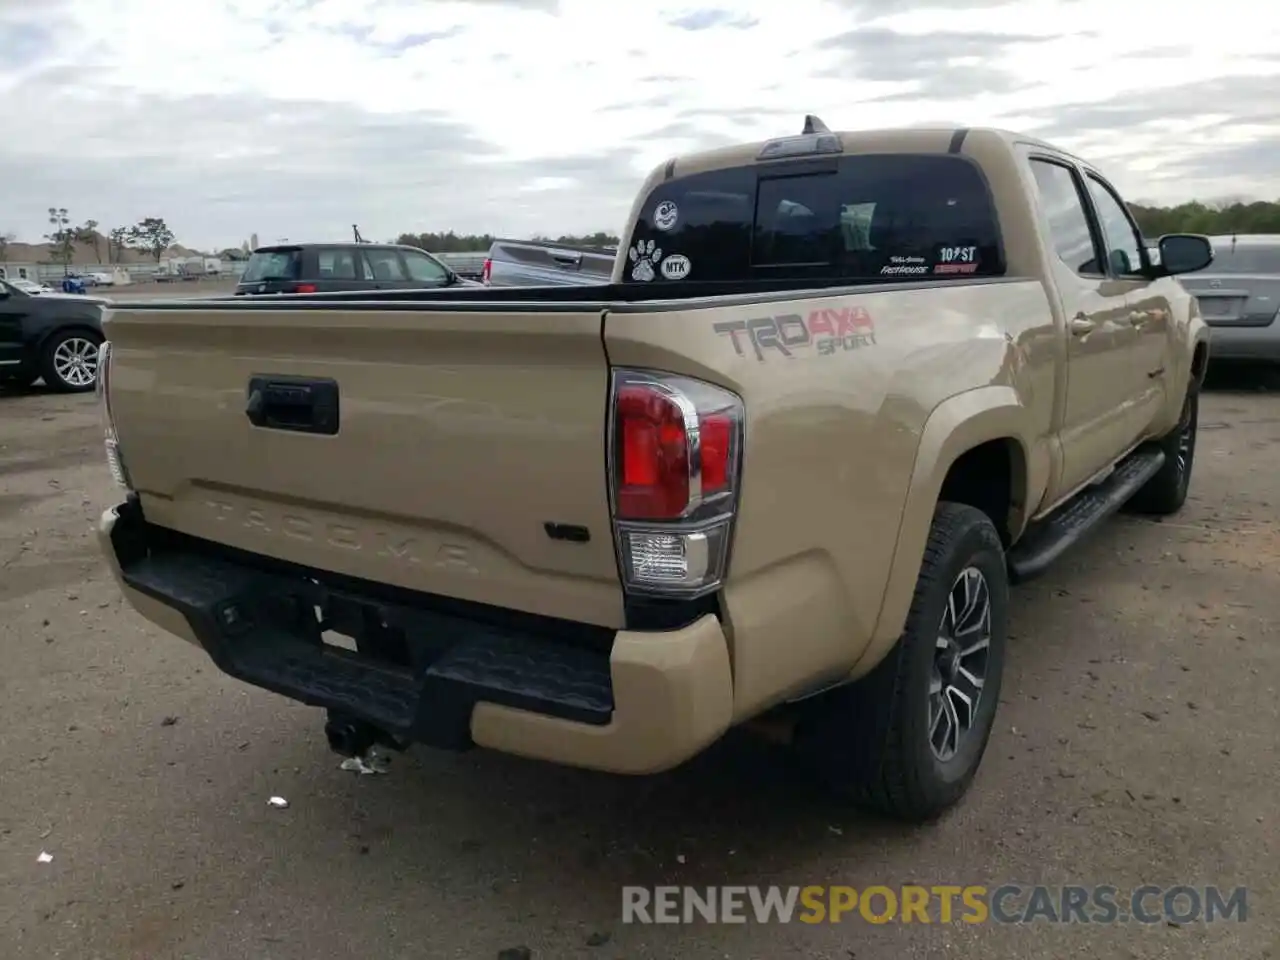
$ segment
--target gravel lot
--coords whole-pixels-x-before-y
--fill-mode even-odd
[[[1192,498],[1182,514],[1165,523],[1119,518],[1041,581],[1016,591],[1015,637],[997,730],[975,790],[961,807],[933,828],[910,831],[853,815],[811,789],[773,748],[745,738],[730,740],[677,773],[630,781],[543,766],[480,752],[451,756],[419,749],[395,758],[387,777],[343,773],[323,743],[320,714],[223,677],[198,651],[160,633],[124,607],[97,552],[90,525],[117,496],[107,480],[93,398],[32,393],[0,397],[0,698],[0,927],[4,958],[493,958],[506,948],[528,946],[533,958],[920,958],[1213,957],[1235,960],[1280,956],[1278,824],[1280,548],[1277,526],[1280,394],[1239,380],[1206,395]],[[622,884],[999,884],[1007,882],[1248,886],[1248,921],[1207,925],[870,925],[855,917],[838,926],[627,926],[619,923]],[[268,807],[272,794],[288,798],[288,810]]]

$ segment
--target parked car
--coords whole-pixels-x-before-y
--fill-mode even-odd
[[[603,284],[609,282],[616,261],[616,248],[575,247],[529,241],[497,240],[492,245],[483,267],[482,281],[486,286],[513,287]]]
[[[1280,361],[1280,235],[1241,235],[1213,236],[1214,261],[1207,269],[1181,277],[1183,285],[1196,296],[1204,321],[1212,328],[1215,359]]]
[[[364,243],[308,243],[259,247],[251,255],[235,289],[235,295],[349,292],[479,286],[475,281],[465,280],[431,254],[418,248],[403,245]]]
[[[44,284],[33,281],[23,278],[18,278],[6,281],[12,286],[17,288],[22,291],[32,295],[36,295],[53,292],[51,288]]]
[[[836,134],[809,117],[804,134],[671,160],[643,182],[608,285],[388,292],[191,304],[117,303],[103,377],[107,453],[124,500],[101,519],[100,542],[126,598],[144,618],[204,650],[230,676],[329,711],[326,733],[335,751],[357,755],[373,744],[487,748],[580,767],[639,775],[677,767],[735,727],[767,716],[815,770],[859,803],[908,821],[927,822],[961,799],[976,775],[997,715],[1010,618],[1010,584],[1035,577],[1122,507],[1159,516],[1180,510],[1191,480],[1209,332],[1174,275],[1205,268],[1213,254],[1205,236],[1162,236],[1154,268],[1123,198],[1096,167],[1047,143],[999,130],[901,129]],[[253,335],[228,333],[251,305]],[[356,638],[340,651],[324,642],[326,630]]]
[[[12,385],[28,386],[41,378],[50,389],[65,392],[86,392],[94,389],[97,377],[99,349],[103,341],[102,320],[107,299],[52,293],[32,294],[12,281],[0,281],[0,380]]]

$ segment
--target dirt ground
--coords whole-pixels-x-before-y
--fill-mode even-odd
[[[92,398],[33,393],[0,397],[0,936],[4,958],[228,958],[481,958],[530,956],[538,960],[664,958],[882,960],[931,957],[1034,958],[1280,958],[1280,776],[1280,533],[1280,395],[1245,375],[1205,395],[1191,500],[1179,516],[1163,523],[1120,517],[1040,581],[1016,590],[1014,636],[997,729],[974,790],[959,809],[929,829],[907,830],[850,813],[798,776],[779,749],[736,737],[668,776],[630,780],[559,769],[477,751],[457,756],[419,749],[395,758],[386,777],[343,773],[323,742],[320,713],[223,677],[199,651],[160,633],[124,606],[100,559],[90,527],[113,501]],[[869,924],[855,916],[838,925],[627,925],[620,922],[622,884],[1031,884],[1247,886],[1249,911],[1244,923],[1134,925]],[[288,798],[287,810],[268,806],[271,795]]]

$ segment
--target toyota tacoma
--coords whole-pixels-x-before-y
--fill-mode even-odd
[[[119,304],[111,311],[101,384],[109,464],[125,494],[101,519],[100,540],[126,598],[147,620],[203,649],[231,677],[326,710],[330,745],[351,756],[376,743],[493,750],[614,773],[645,774],[676,767],[740,724],[781,730],[800,756],[851,799],[905,821],[930,821],[958,801],[973,780],[993,727],[1006,653],[1011,584],[1033,577],[1118,509],[1172,514],[1186,498],[1195,452],[1198,391],[1209,355],[1208,329],[1175,275],[1208,266],[1213,250],[1201,235],[1162,236],[1157,266],[1117,189],[1092,164],[1032,137],[987,128],[834,132],[810,116],[800,134],[668,160],[645,180],[628,218],[610,283],[591,286],[401,291]]]

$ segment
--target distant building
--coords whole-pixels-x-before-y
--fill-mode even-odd
[[[34,281],[38,280],[40,273],[38,264],[29,262],[5,262],[0,264],[0,279],[24,279]]]

